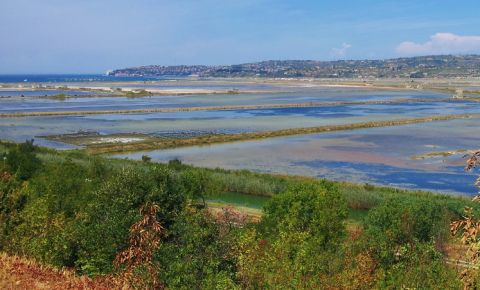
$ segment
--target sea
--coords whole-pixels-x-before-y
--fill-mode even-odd
[[[74,82],[100,82],[123,81],[148,81],[161,80],[177,79],[181,78],[177,76],[173,77],[164,76],[158,77],[153,77],[137,76],[125,77],[111,76],[103,74],[13,74],[11,75],[0,75],[0,83],[19,83],[23,82],[28,83],[51,83]]]

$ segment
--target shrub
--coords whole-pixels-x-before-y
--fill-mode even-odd
[[[6,162],[9,169],[14,174],[19,178],[23,180],[29,179],[41,165],[40,160],[36,157],[35,152],[36,148],[33,144],[34,140],[28,140],[24,143],[18,145],[13,148],[9,152],[6,156]]]
[[[142,155],[141,159],[142,161],[147,163],[151,161],[151,157],[147,155]]]
[[[457,278],[457,273],[452,267],[446,264],[441,253],[436,248],[435,242],[427,242],[425,243],[417,243],[413,245],[407,245],[403,247],[401,260],[392,267],[385,269],[379,269],[375,288],[382,289],[462,289],[461,283]]]
[[[331,184],[323,183],[310,183],[306,182],[293,185],[285,193],[274,196],[267,204],[264,210],[265,212],[262,223],[266,232],[273,234],[277,234],[281,232],[307,232],[316,238],[322,248],[327,248],[331,246],[335,246],[343,236],[345,229],[344,221],[347,216],[347,209],[345,200],[339,193],[337,188]]]
[[[156,256],[156,260],[163,266],[159,274],[161,280],[165,282],[167,288],[176,289],[235,289],[235,279],[236,269],[235,256],[233,250],[237,228],[225,226],[217,220],[205,210],[198,210],[191,208],[181,214],[169,232],[168,242],[163,243]]]
[[[369,212],[365,222],[365,237],[368,244],[382,264],[386,266],[394,264],[400,258],[402,247],[433,241],[439,244],[444,242],[448,235],[448,213],[440,203],[431,200],[421,199],[414,201],[401,198],[391,198]]]
[[[81,269],[90,274],[106,273],[112,270],[112,262],[117,252],[127,247],[128,230],[131,225],[139,219],[138,208],[147,203],[154,203],[160,205],[157,215],[157,219],[167,230],[173,225],[178,214],[183,211],[186,204],[186,198],[183,187],[180,181],[172,171],[161,167],[153,167],[146,171],[137,171],[133,169],[125,169],[110,177],[93,196],[94,202],[89,205],[82,219],[80,233],[82,237],[77,265]]]
[[[174,170],[179,170],[185,167],[185,165],[183,165],[182,161],[178,159],[171,159],[173,160],[169,160],[168,164],[169,168],[173,169]]]
[[[238,258],[239,276],[244,287],[255,289],[259,288],[312,289],[326,288],[326,283],[321,275],[329,275],[339,270],[342,261],[341,248],[342,241],[345,235],[345,226],[344,221],[347,215],[346,202],[335,187],[325,183],[312,183],[307,182],[291,186],[287,192],[274,196],[265,208],[265,213],[258,230],[254,229],[248,230],[239,240],[239,254]]]

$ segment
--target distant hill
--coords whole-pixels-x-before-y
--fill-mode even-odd
[[[379,60],[349,60],[327,61],[301,60],[274,60],[234,65],[221,65],[217,66],[195,65],[166,66],[156,65],[144,66],[119,69],[109,72],[110,76],[189,76],[194,75],[202,77],[266,77],[287,78],[302,77],[325,78],[412,78],[435,77],[480,77],[480,55],[464,55],[460,56],[446,55],[438,55],[436,56],[425,56]]]

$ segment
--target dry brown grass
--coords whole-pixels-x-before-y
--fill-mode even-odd
[[[94,279],[89,278],[85,276],[77,276],[73,271],[64,269],[57,269],[43,265],[32,260],[16,256],[8,255],[4,253],[0,253],[0,289],[50,289],[54,290],[73,289],[112,289],[116,288],[113,283],[109,282],[109,279],[101,277]]]
[[[218,217],[224,214],[226,210],[230,210],[235,212],[241,215],[245,216],[246,221],[255,223],[259,222],[262,216],[262,210],[258,209],[241,206],[228,205],[223,203],[208,202],[208,211],[214,216]]]

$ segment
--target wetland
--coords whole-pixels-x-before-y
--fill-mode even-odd
[[[411,83],[396,80],[368,81],[265,79],[234,79],[230,80],[187,78],[143,81],[135,80],[41,83],[26,87],[18,83],[4,83],[0,91],[0,139],[18,142],[33,138],[37,144],[58,149],[83,150],[96,154],[106,154],[110,157],[140,159],[146,154],[159,163],[177,159],[189,164],[215,168],[248,169],[260,172],[298,175],[414,189],[421,189],[465,195],[474,194],[474,187],[469,185],[470,176],[463,172],[463,155],[480,147],[478,138],[471,135],[480,117],[480,103],[475,93],[480,84],[476,81],[444,81],[434,80]],[[460,98],[454,94],[460,90],[466,93]]]

